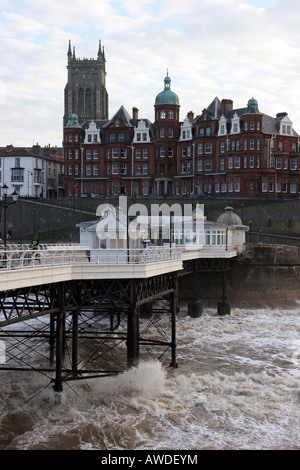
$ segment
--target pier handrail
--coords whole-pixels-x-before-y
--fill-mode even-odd
[[[156,246],[143,249],[94,249],[90,250],[85,247],[80,249],[68,249],[60,247],[56,247],[55,249],[49,248],[45,250],[32,250],[28,249],[22,250],[0,250],[0,270],[15,270],[65,265],[84,264],[144,264],[181,259],[183,248],[176,246],[174,247]]]

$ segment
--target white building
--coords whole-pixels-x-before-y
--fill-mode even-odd
[[[37,145],[30,148],[23,148],[10,146],[0,149],[0,196],[2,199],[1,188],[5,183],[8,187],[8,195],[15,191],[19,196],[24,197],[44,198],[63,197],[64,193],[64,182],[63,178],[64,168],[63,162],[59,158],[51,155],[52,151],[50,147],[43,149]]]

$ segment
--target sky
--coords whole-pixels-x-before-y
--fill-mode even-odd
[[[139,108],[139,117],[154,121],[154,104],[156,95],[163,90],[167,69],[171,80],[171,89],[179,96],[181,121],[190,110],[197,115],[217,97],[233,100],[234,108],[245,107],[252,96],[257,99],[260,111],[275,117],[278,112],[287,111],[296,131],[300,134],[300,0],[147,0],[71,0],[21,0],[0,0],[0,145],[29,146],[37,144],[62,147],[63,132],[64,90],[67,80],[67,54],[69,39],[75,48],[77,58],[97,58],[99,39],[105,51],[107,72],[106,85],[109,96],[109,119],[123,105],[131,115],[133,106]]]

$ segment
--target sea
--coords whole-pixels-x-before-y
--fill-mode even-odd
[[[297,298],[287,306],[274,306],[245,304],[239,307],[232,307],[230,315],[219,317],[215,308],[209,307],[199,318],[190,318],[183,305],[180,309],[177,322],[177,367],[173,368],[159,359],[143,358],[136,367],[126,370],[118,375],[73,382],[71,387],[65,386],[58,402],[52,387],[40,372],[18,373],[0,371],[0,450],[78,450],[117,451],[148,450],[167,451],[234,450],[300,450],[300,302]]]

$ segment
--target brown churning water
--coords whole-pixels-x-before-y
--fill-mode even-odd
[[[178,319],[177,334],[177,349],[178,369],[171,369],[156,361],[144,361],[136,368],[115,377],[72,383],[72,389],[65,385],[60,405],[55,405],[52,387],[43,388],[47,381],[38,373],[27,376],[10,376],[6,373],[0,374],[0,449],[97,449],[120,450],[143,449],[193,450],[210,449],[298,449],[300,429],[300,326],[299,321],[300,305],[296,302],[291,308],[248,308],[232,309],[230,316],[216,317],[214,310],[208,310],[199,318],[191,318],[182,311]],[[34,395],[37,390],[42,390],[28,402],[28,397]]]

